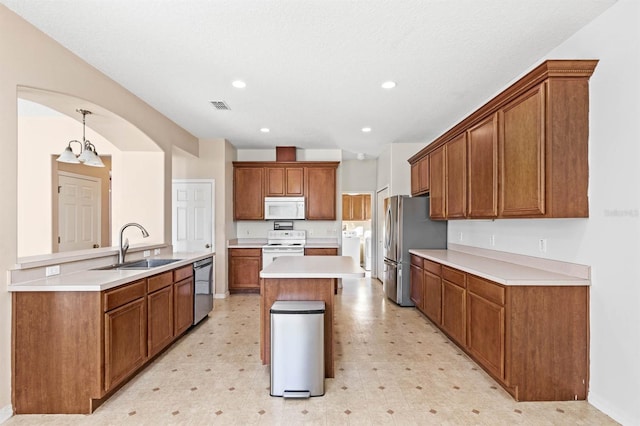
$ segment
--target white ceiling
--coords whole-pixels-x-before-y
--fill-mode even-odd
[[[507,84],[540,62],[540,58],[611,6],[616,0],[371,0],[367,1],[305,0],[0,0],[2,3],[199,138],[225,138],[238,148],[264,148],[278,145],[320,149],[343,149],[347,159],[360,152],[375,158],[389,142],[429,142],[504,88]],[[232,110],[217,111],[210,102],[223,99]],[[388,79],[397,82],[397,88],[386,91],[379,86]],[[230,85],[236,78],[246,82],[246,89],[236,89]],[[272,129],[268,135],[259,131],[263,126]],[[360,130],[365,126],[373,128],[369,134]]]

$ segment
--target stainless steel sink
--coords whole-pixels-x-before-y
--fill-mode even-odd
[[[142,259],[144,260],[133,261],[96,268],[92,270],[146,270],[180,261],[181,259]]]

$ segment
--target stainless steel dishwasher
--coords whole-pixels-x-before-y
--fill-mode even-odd
[[[194,325],[198,323],[208,315],[213,310],[213,276],[214,264],[213,257],[209,257],[193,263],[194,289]]]

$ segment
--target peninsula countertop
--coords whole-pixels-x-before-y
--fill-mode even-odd
[[[195,261],[214,256],[215,252],[178,252],[167,255],[156,256],[160,259],[179,259],[166,265],[143,270],[98,270],[92,269],[61,275],[52,276],[42,279],[7,285],[8,292],[19,292],[90,291],[103,291],[127,283],[191,264]]]
[[[284,256],[277,258],[260,272],[260,278],[359,278],[365,276],[365,271],[349,256]]]

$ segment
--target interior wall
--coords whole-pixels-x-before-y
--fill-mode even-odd
[[[371,192],[375,193],[376,189],[377,173],[377,159],[370,159],[368,160],[346,160],[342,162],[342,192]]]
[[[638,24],[640,7],[634,0],[621,0],[542,59],[583,58],[601,60],[590,80],[589,193],[590,215],[588,219],[465,221],[449,221],[449,242],[488,248],[589,265],[592,272],[592,284],[590,291],[590,369],[589,402],[623,424],[640,424],[640,406],[638,398],[640,378],[640,271],[637,266],[640,249],[640,167],[640,129],[637,125],[640,109],[640,32]],[[547,240],[547,253],[539,252],[538,241],[542,238]],[[495,248],[488,245],[490,235],[495,235]]]
[[[118,84],[82,60],[16,15],[4,6],[0,4],[0,55],[2,62],[0,69],[0,142],[3,154],[0,158],[0,195],[5,206],[17,206],[18,173],[17,168],[17,97],[18,87],[32,87],[63,94],[94,103],[124,119],[148,136],[163,150],[170,153],[174,144],[189,152],[197,152],[197,139]],[[11,411],[11,297],[5,286],[5,291],[0,291],[0,418]],[[17,258],[17,207],[0,208],[0,272],[6,281],[7,271],[15,265]],[[171,179],[171,156],[165,156],[163,162],[165,172],[162,177],[165,183]],[[171,240],[171,220],[166,220],[161,232],[167,242]],[[171,185],[165,187],[164,200],[170,200]],[[170,202],[164,202],[164,218],[168,218],[167,213],[170,209]]]
[[[409,195],[411,192],[411,183],[410,178],[411,174],[410,165],[407,160],[427,145],[424,143],[392,143],[382,152],[378,158],[377,177],[377,191],[387,187],[389,188],[389,195]]]

